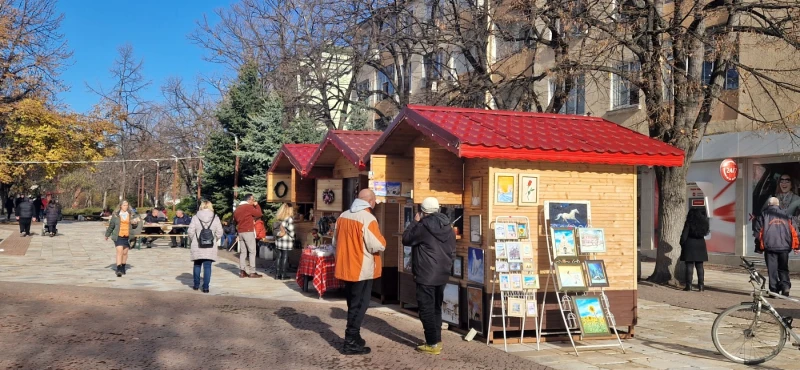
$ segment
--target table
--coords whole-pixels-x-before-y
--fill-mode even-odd
[[[170,223],[165,222],[163,223],[144,223],[143,228],[160,228],[165,234],[146,234],[142,232],[138,235],[134,244],[136,249],[141,249],[141,243],[139,243],[139,238],[156,238],[179,237],[189,237],[185,229],[189,227],[189,225],[174,225]],[[182,233],[178,234],[168,234],[173,229],[184,229]],[[186,247],[187,249],[189,246],[187,242]],[[130,247],[134,249],[134,246]]]
[[[300,259],[296,277],[296,281],[305,293],[308,291],[308,279],[313,276],[313,285],[318,292],[320,299],[327,290],[344,288],[344,282],[335,278],[335,269],[336,261],[333,255],[322,257],[318,256],[307,249],[305,249]]]

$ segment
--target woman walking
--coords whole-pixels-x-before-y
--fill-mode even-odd
[[[191,241],[190,252],[191,259],[194,265],[193,272],[194,283],[192,288],[199,291],[200,287],[201,266],[203,271],[203,280],[202,289],[203,293],[209,293],[209,288],[212,262],[217,259],[218,249],[216,244],[224,234],[223,228],[220,220],[215,214],[213,210],[213,204],[209,201],[203,200],[196,215],[192,219],[187,230],[187,234]]]
[[[287,279],[286,270],[289,252],[293,249],[295,234],[293,220],[294,214],[294,210],[291,203],[284,203],[279,209],[276,216],[278,221],[273,229],[275,236],[276,251],[277,255],[276,260],[276,279],[282,280]]]
[[[141,223],[137,213],[129,208],[129,202],[123,201],[120,205],[118,210],[113,213],[105,234],[106,241],[110,238],[114,243],[116,250],[116,274],[118,278],[126,273],[127,258],[131,239],[135,240],[135,236],[141,231],[142,221]]]
[[[680,241],[681,249],[680,261],[685,262],[685,277],[686,285],[683,291],[691,291],[693,268],[697,269],[698,285],[698,291],[704,291],[704,273],[703,262],[708,261],[708,256],[706,243],[704,237],[709,234],[709,221],[702,208],[692,208],[689,212],[683,229]]]
[[[51,238],[56,235],[56,228],[58,221],[61,216],[61,207],[55,199],[49,202],[47,207],[45,211],[45,215],[47,223],[47,230]]]

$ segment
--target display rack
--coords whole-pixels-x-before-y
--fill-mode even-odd
[[[598,291],[587,287],[587,292],[576,292],[575,296],[586,296],[599,293],[599,299],[602,306],[608,322],[608,327],[613,328],[618,344],[577,344],[573,337],[579,329],[577,318],[574,313],[573,306],[573,301],[567,292],[560,292],[555,279],[553,282],[554,292],[561,316],[566,329],[566,334],[570,341],[577,356],[579,356],[578,347],[583,348],[598,348],[619,347],[624,355],[625,351],[619,333],[616,327],[616,322],[613,314],[611,313],[609,301],[605,293],[604,288],[600,287]],[[553,256],[550,231],[550,220],[546,219],[544,221],[547,244],[546,248],[548,253],[550,268],[550,272],[544,287],[545,294],[542,299],[537,330],[537,335],[541,333],[543,318],[545,313],[546,293],[551,281],[556,276],[556,272],[555,256]],[[554,332],[552,333],[545,333],[541,335],[563,334],[563,332]],[[577,256],[573,262],[582,262],[579,255]],[[583,333],[580,332],[581,340],[583,340]],[[586,227],[592,227],[589,221]],[[590,256],[595,257],[596,253],[591,253]],[[578,228],[572,227],[576,232]]]
[[[506,319],[511,316],[506,316],[506,303],[508,298],[519,298],[527,301],[531,299],[536,300],[538,289],[525,289],[514,291],[506,291],[500,290],[500,315],[494,315],[495,288],[500,280],[500,274],[495,267],[496,264],[488,267],[493,271],[492,278],[489,282],[492,286],[490,300],[490,311],[488,317],[487,333],[492,330],[492,320],[499,317],[502,321],[504,349],[508,353],[508,341],[506,327]],[[492,230],[497,223],[514,223],[519,224],[524,223],[528,232],[528,239],[532,244],[532,237],[529,218],[522,216],[500,216],[495,218],[494,222],[489,225]],[[536,338],[537,350],[540,350],[540,318],[538,314],[534,319],[534,327],[537,328],[536,333]],[[521,320],[521,331],[519,343],[523,343],[527,314],[520,317],[512,316]],[[490,245],[489,248],[493,253],[495,262],[497,260],[496,249],[494,245]],[[495,242],[517,241],[520,239],[499,239],[495,238]],[[492,335],[486,335],[488,344]]]

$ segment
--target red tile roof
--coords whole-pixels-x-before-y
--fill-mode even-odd
[[[268,171],[273,172],[280,161],[284,157],[289,160],[293,167],[303,175],[305,175],[310,167],[310,160],[315,151],[319,146],[319,144],[284,144],[279,151],[270,167]]]
[[[582,163],[673,166],[683,166],[685,152],[672,146],[598,117],[506,111],[498,111],[466,108],[407,105],[370,151],[374,153],[391,135],[396,128],[405,123],[425,134],[460,157]]]
[[[369,158],[370,150],[377,140],[384,133],[377,131],[360,131],[330,130],[319,146],[310,160],[309,169],[314,166],[321,155],[328,145],[332,145],[351,163],[352,163],[361,170],[365,170]]]

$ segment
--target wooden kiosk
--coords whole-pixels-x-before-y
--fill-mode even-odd
[[[319,144],[283,144],[267,173],[266,201],[273,203],[284,203],[291,202],[299,216],[295,223],[295,232],[297,237],[301,242],[314,226],[314,222],[309,220],[309,211],[313,209],[315,200],[314,195],[315,183],[310,170],[310,160]],[[290,253],[290,263],[296,267],[299,260],[299,253]]]
[[[356,198],[359,191],[367,187],[368,179],[367,167],[369,160],[369,150],[382,133],[371,131],[352,131],[330,130],[314,153],[309,163],[310,171],[316,173],[315,208],[315,220],[334,220],[340,213],[348,208]],[[397,300],[397,244],[391,239],[384,254],[382,277],[373,284],[373,296],[379,299],[381,303],[393,302]],[[396,228],[387,227],[383,225],[396,225],[398,220],[388,223],[382,221],[389,215],[395,215],[394,211],[386,211],[393,206],[381,202],[373,211],[381,226],[384,234],[397,234]],[[331,237],[324,234],[323,238]],[[334,196],[325,196],[326,193]]]
[[[457,285],[458,298],[452,305],[457,308],[458,322],[450,325],[463,329],[474,328],[492,341],[495,332],[501,330],[502,318],[487,319],[491,292],[497,292],[495,302],[499,301],[499,288],[493,289],[495,236],[492,224],[497,217],[527,216],[534,258],[534,266],[542,283],[536,294],[537,301],[545,304],[540,317],[542,323],[541,332],[563,332],[565,325],[551,283],[548,292],[543,292],[550,270],[548,238],[543,214],[545,201],[590,201],[592,227],[604,229],[607,250],[601,257],[605,262],[609,284],[604,290],[618,328],[626,328],[630,336],[636,324],[637,296],[636,268],[637,264],[637,165],[682,166],[684,159],[683,151],[597,117],[593,117],[409,105],[401,112],[372,148],[371,172],[373,182],[409,182],[408,202],[416,205],[429,196],[437,197],[442,205],[460,205],[463,210],[463,229],[457,243],[457,257],[462,260],[461,277],[451,277],[451,283]],[[415,287],[411,274],[401,263],[399,274],[399,298],[402,308],[416,306]],[[506,331],[520,331],[522,320],[505,318]],[[535,320],[527,320],[524,334],[537,334]],[[520,200],[520,189],[530,181],[534,186],[526,188],[527,203]],[[512,199],[497,196],[507,192],[513,186]],[[398,249],[398,260],[403,261],[403,247]],[[479,225],[478,232],[472,233],[470,224]],[[502,182],[505,188],[498,190],[497,182]],[[399,229],[404,227],[401,215]],[[476,298],[480,289],[480,303]]]

